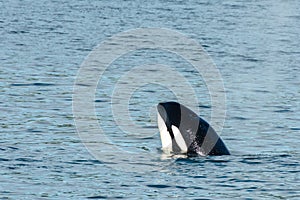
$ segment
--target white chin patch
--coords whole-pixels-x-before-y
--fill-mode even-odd
[[[171,127],[174,135],[175,140],[177,144],[180,148],[182,153],[186,153],[187,151],[187,146],[185,141],[180,131],[176,126],[172,125]]]
[[[163,150],[171,151],[172,149],[172,140],[170,135],[168,131],[164,121],[158,112],[158,125],[160,133],[160,134],[162,145]]]

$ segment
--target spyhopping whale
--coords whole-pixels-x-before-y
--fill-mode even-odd
[[[186,154],[189,156],[194,156],[201,155],[199,156],[216,155],[230,155],[229,151],[219,136],[215,131],[206,121],[201,118],[190,109],[176,102],[165,102],[157,104],[158,124],[162,144],[162,148],[164,151],[171,152],[177,154]]]

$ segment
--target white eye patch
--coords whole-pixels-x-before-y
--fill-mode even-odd
[[[187,151],[187,146],[185,141],[180,131],[176,126],[172,125],[171,127],[174,135],[175,140],[177,144],[180,148],[182,152],[182,153],[186,153]]]

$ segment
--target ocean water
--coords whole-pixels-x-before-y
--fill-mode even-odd
[[[0,199],[233,199],[300,199],[300,123],[300,65],[300,4],[297,0],[253,1],[153,1],[49,1],[14,0],[0,2],[0,133]],[[151,27],[176,31],[201,44],[219,71],[223,81],[226,97],[226,116],[221,135],[232,155],[226,156],[184,158],[166,156],[160,149],[160,140],[155,117],[155,105],[162,101],[189,98],[180,77],[160,73],[150,65],[172,66],[194,89],[199,102],[196,106],[200,116],[210,121],[210,116],[213,111],[209,88],[203,77],[185,60],[176,54],[158,49],[142,49],[127,52],[113,61],[99,79],[94,95],[95,117],[99,124],[99,140],[93,140],[100,153],[95,155],[80,134],[74,120],[74,89],[80,67],[91,51],[108,38],[125,31]],[[131,83],[138,84],[142,80],[148,83],[132,91],[130,98],[126,99],[129,116],[122,110],[112,111],[112,107],[123,100],[119,92],[114,96],[116,83],[126,85],[121,77],[129,77],[135,66],[142,66]],[[133,132],[124,132],[122,124],[125,117],[134,123]],[[177,90],[177,94],[161,82],[163,76]],[[113,54],[116,44],[111,43],[106,55]],[[190,45],[183,43],[183,49],[188,49]],[[100,73],[97,67],[93,73]],[[121,121],[118,125],[118,112]]]

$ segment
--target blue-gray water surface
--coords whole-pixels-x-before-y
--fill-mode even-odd
[[[14,0],[0,2],[0,127],[0,199],[195,199],[300,199],[300,147],[300,86],[300,3],[296,0],[254,1],[87,1],[51,1]],[[197,82],[189,65],[175,56],[152,50],[142,50],[134,52],[116,60],[100,82],[95,95],[95,106],[100,123],[104,124],[104,131],[114,144],[120,146],[119,150],[141,151],[150,152],[146,164],[154,169],[139,173],[139,157],[122,160],[138,170],[121,170],[114,167],[117,163],[94,158],[85,147],[77,133],[73,118],[72,105],[73,85],[81,64],[92,49],[107,38],[123,31],[142,27],[166,28],[178,31],[199,42],[213,59],[222,76],[226,92],[226,119],[221,136],[233,155],[228,156],[162,159],[163,154],[159,149],[161,144],[156,123],[149,114],[155,104],[161,101],[174,100],[174,94],[162,85],[149,84],[134,92],[129,102],[132,119],[147,130],[153,130],[153,134],[143,138],[122,135],[122,131],[118,129],[109,112],[109,96],[116,81],[132,66],[155,63],[174,65],[182,74],[186,75],[197,92],[201,101],[200,115],[208,120],[211,109],[209,93],[201,80]],[[110,152],[114,157],[119,151]],[[147,79],[147,71],[143,74]]]

